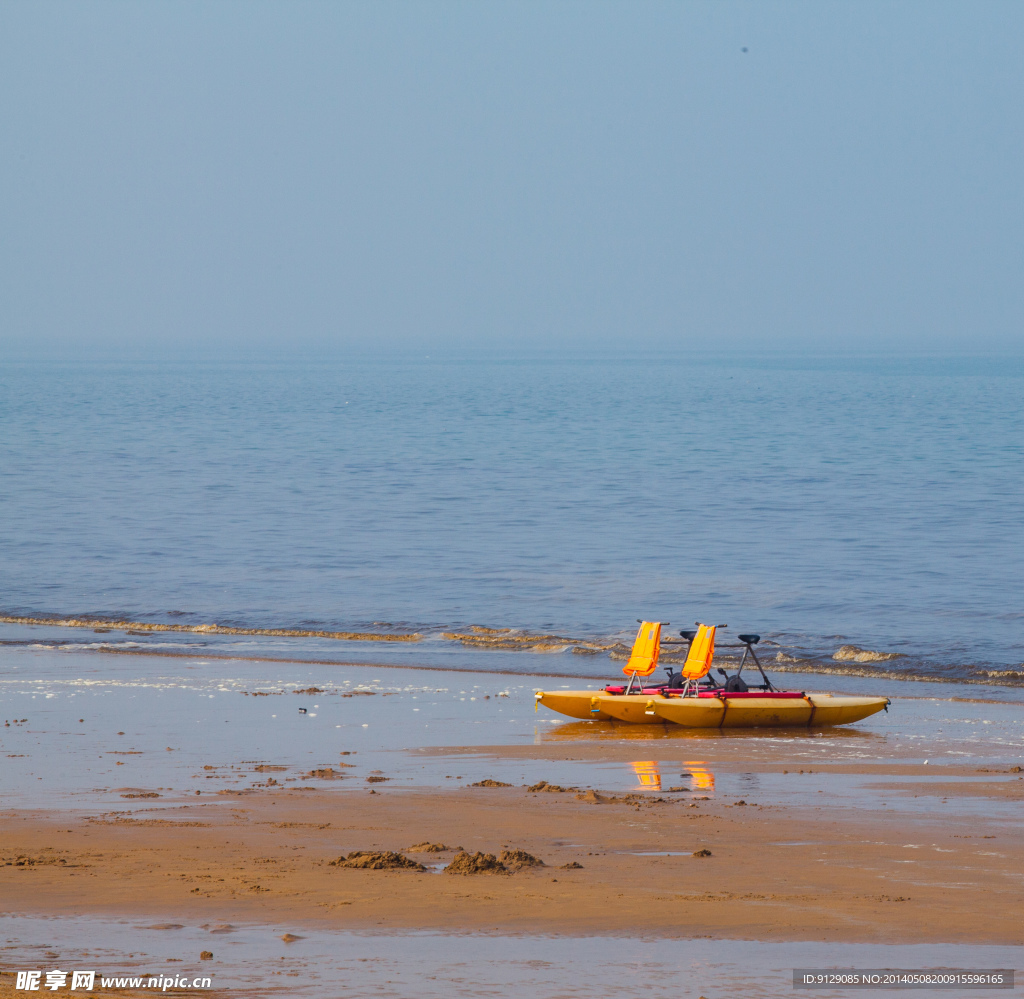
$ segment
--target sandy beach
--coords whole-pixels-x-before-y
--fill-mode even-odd
[[[870,775],[885,790],[887,809],[874,800],[834,811],[834,800],[822,792],[817,807],[703,797],[689,793],[614,795],[570,790],[536,791],[513,787],[464,787],[448,792],[392,790],[381,784],[337,791],[304,785],[288,791],[238,794],[230,805],[169,803],[143,810],[85,815],[31,810],[6,812],[0,819],[3,848],[0,891],[11,911],[44,914],[97,914],[203,922],[263,922],[351,929],[416,929],[502,933],[702,935],[740,939],[905,942],[963,941],[1020,945],[1022,940],[1024,836],[1015,822],[993,822],[980,829],[975,816],[959,811],[964,800],[1024,803],[1024,777],[955,768],[940,785],[924,781],[926,767],[830,770],[835,783]],[[494,855],[521,848],[546,865],[513,872],[453,876],[435,868],[452,860],[457,848]],[[401,852],[428,870],[351,870],[331,863],[358,850]],[[929,798],[927,810],[903,813],[902,800]],[[426,842],[448,848],[437,852],[409,849]]]
[[[767,946],[767,965],[805,962],[833,962],[856,946],[874,963],[950,945],[1020,955],[1023,779],[1018,706],[922,684],[902,684],[888,714],[835,730],[687,731],[674,726],[578,722],[533,709],[535,678],[377,668],[23,650],[11,656],[3,689],[5,778],[0,806],[0,888],[7,929],[0,984],[39,954],[95,961],[140,974],[176,967],[215,971],[215,988],[239,995],[266,995],[269,975],[296,975],[310,996],[336,986],[311,980],[329,964],[340,981],[373,984],[367,952],[386,938],[404,942],[374,958],[389,969],[378,994],[408,995],[399,984],[417,963],[437,961],[437,994],[485,995],[498,960],[520,949],[522,968],[560,968],[523,987],[523,994],[562,994],[584,954],[602,938],[624,947],[687,946],[690,957],[667,961],[673,974],[703,966],[693,996],[784,994],[792,984],[752,968],[735,946]],[[445,870],[461,854],[496,858],[492,871],[456,875]],[[476,981],[458,984],[450,963],[468,946]],[[350,858],[359,853],[385,855],[365,868]],[[55,939],[40,951],[38,927]],[[659,989],[680,991],[669,975]]]
[[[847,986],[890,993],[890,979],[833,980],[830,973],[900,971],[919,999],[1022,986],[1024,963],[1024,304],[1019,140],[1024,5],[1002,2],[487,2],[0,0],[3,266],[0,394],[0,999],[46,994],[132,999],[161,994],[239,999],[788,999],[851,999]],[[953,983],[910,980],[915,970],[969,969]]]

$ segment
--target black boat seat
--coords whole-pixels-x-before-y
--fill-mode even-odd
[[[761,636],[756,634],[740,634],[738,636],[739,640],[745,644],[753,645],[758,643]]]

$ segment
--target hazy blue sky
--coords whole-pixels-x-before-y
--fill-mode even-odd
[[[1024,315],[1022,264],[1022,144],[1024,4],[915,2],[455,2],[19,2],[0,4],[0,335],[11,350],[168,345],[198,350],[335,345],[343,349],[583,348],[695,350],[1017,349]]]

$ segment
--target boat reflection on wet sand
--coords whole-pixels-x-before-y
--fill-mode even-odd
[[[687,761],[682,764],[683,769],[679,776],[688,780],[687,786],[674,786],[663,789],[660,765],[658,761],[637,761],[630,764],[637,777],[638,783],[635,790],[642,791],[659,791],[666,790],[671,792],[694,791],[714,792],[715,782],[714,774],[708,769],[705,761]]]

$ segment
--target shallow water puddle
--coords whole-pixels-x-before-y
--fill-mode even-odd
[[[0,960],[10,970],[95,970],[97,975],[210,976],[216,989],[235,990],[241,995],[261,995],[284,989],[293,996],[375,995],[388,999],[470,999],[495,995],[508,999],[555,999],[559,997],[610,999],[641,994],[659,999],[695,999],[703,994],[745,999],[793,996],[793,968],[969,967],[1010,968],[1022,964],[1024,948],[996,946],[771,943],[730,940],[558,936],[443,935],[434,933],[355,934],[281,925],[184,925],[175,920],[107,921],[89,917],[49,918],[9,916],[0,918]],[[950,996],[949,991],[915,990],[918,996]],[[813,992],[824,999],[839,999],[845,992]],[[212,951],[212,960],[198,960],[201,951]]]
[[[827,796],[834,807],[879,806],[915,811],[944,808],[932,795],[901,792],[901,781],[925,786],[930,778],[862,778],[810,771],[826,763],[886,761],[935,762],[1006,767],[1024,754],[1024,730],[1016,705],[956,703],[922,698],[897,702],[889,716],[875,716],[854,727],[830,730],[688,730],[670,726],[577,722],[535,713],[531,678],[405,669],[180,659],[4,649],[0,691],[0,752],[5,760],[2,807],[69,806],[135,809],[180,800],[184,794],[221,802],[231,796],[297,787],[395,789],[464,786],[489,778],[518,788],[544,782],[574,789],[661,796],[682,802],[716,799],[725,803],[818,805]],[[476,746],[609,747],[609,756],[621,758],[622,747],[636,746],[631,761],[528,759],[493,752],[467,753],[461,747]],[[1019,804],[980,797],[960,798],[959,809],[978,815],[1016,816]],[[737,773],[737,757],[757,764],[779,759],[782,752],[808,773]],[[727,768],[714,761],[720,747],[733,760]],[[269,777],[257,767],[283,767]]]

